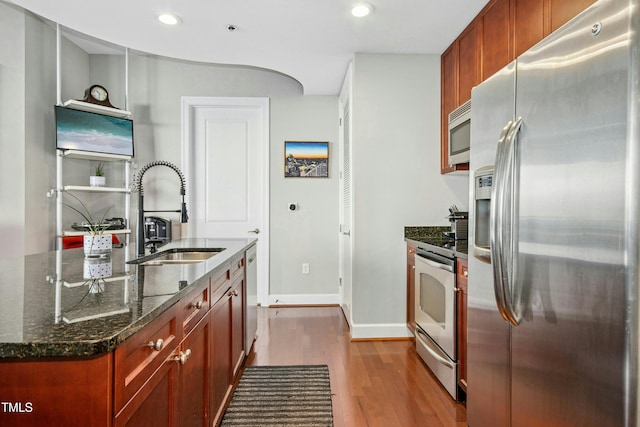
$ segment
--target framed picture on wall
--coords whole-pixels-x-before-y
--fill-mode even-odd
[[[329,141],[284,141],[284,174],[285,178],[291,177],[310,178],[327,178],[329,175]]]

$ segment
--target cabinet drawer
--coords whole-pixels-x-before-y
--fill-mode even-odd
[[[232,280],[233,281],[239,274],[244,273],[244,256],[239,256],[231,260],[231,264],[229,270],[229,274],[228,278]]]
[[[209,283],[208,281],[203,285],[199,286],[198,288],[182,299],[180,303],[182,324],[183,328],[183,335],[187,335],[190,331],[208,311],[210,306],[210,296]]]
[[[117,414],[131,398],[163,363],[174,363],[169,358],[178,345],[179,339],[177,329],[176,306],[173,306],[163,313],[156,319],[129,338],[115,350],[115,390],[114,395],[115,413]]]
[[[224,270],[217,275],[210,277],[210,295],[211,295],[210,299],[212,308],[221,298],[226,297],[226,293],[229,289],[231,282],[228,280],[229,270]]]

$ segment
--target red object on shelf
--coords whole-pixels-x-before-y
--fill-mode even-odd
[[[63,249],[67,249],[80,248],[84,246],[83,240],[83,236],[63,236],[62,241]],[[119,245],[120,242],[116,235],[112,235],[112,245]]]

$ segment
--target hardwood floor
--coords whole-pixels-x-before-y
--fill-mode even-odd
[[[466,409],[463,405],[454,401],[431,374],[417,354],[413,341],[363,341],[351,342],[347,323],[339,307],[290,307],[284,308],[259,308],[259,321],[258,338],[246,365],[272,365],[327,364],[330,371],[335,427],[409,427],[413,426],[428,427],[466,427]]]

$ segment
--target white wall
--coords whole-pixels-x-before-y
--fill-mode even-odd
[[[272,117],[278,118],[272,122],[271,169],[271,263],[270,304],[314,303],[319,304],[338,303],[338,184],[338,112],[337,97],[330,96],[287,97],[286,102],[272,103]],[[284,178],[284,140],[329,141],[330,148],[329,178]],[[300,208],[293,212],[288,209],[289,202],[296,202]],[[302,274],[302,263],[309,263],[309,274]]]
[[[181,166],[181,96],[213,96],[270,97],[270,169],[271,173],[270,186],[270,294],[278,294],[269,301],[283,303],[312,303],[318,301],[318,294],[337,302],[337,196],[337,178],[332,173],[330,179],[284,179],[284,139],[337,141],[337,96],[304,96],[298,82],[280,73],[254,68],[211,65],[137,55],[130,58],[130,107],[135,123],[136,162],[141,166],[153,160],[167,160]],[[165,209],[179,206],[178,183],[173,171],[157,169],[152,180],[145,174],[145,209]],[[92,78],[108,81],[114,77],[105,75],[113,58],[94,56],[92,60]],[[287,201],[298,201],[301,209],[293,214],[285,209]],[[309,262],[311,269],[311,275],[301,275],[301,262]],[[135,195],[132,201],[133,208],[138,205]]]
[[[468,205],[468,175],[444,176],[439,173],[440,143],[440,57],[436,55],[404,55],[356,54],[353,69],[353,198],[354,220],[352,231],[353,253],[352,308],[352,337],[381,336],[401,336],[406,334],[406,265],[404,227],[410,225],[449,225],[445,217],[452,202],[462,208]]]
[[[25,77],[25,19],[23,13],[0,2],[0,183],[0,198],[2,205],[0,212],[0,233],[3,243],[0,247],[0,258],[23,253],[25,249],[25,220],[25,186],[24,182],[25,170],[25,128],[24,121],[25,101],[24,97]]]

